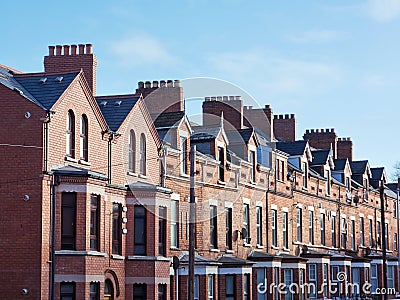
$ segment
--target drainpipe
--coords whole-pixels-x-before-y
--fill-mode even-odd
[[[50,258],[51,262],[50,277],[50,300],[54,300],[54,293],[55,271],[55,246],[56,238],[55,234],[56,220],[56,188],[60,183],[60,177],[54,174],[53,174],[52,178],[51,189],[52,198],[51,209],[51,251]]]
[[[269,239],[268,235],[269,231],[269,200],[268,196],[270,189],[270,174],[271,170],[268,170],[267,181],[266,201],[266,246],[268,254],[270,252]]]
[[[112,162],[112,146],[113,134],[110,134],[109,138],[108,139],[108,184],[111,184],[111,178],[112,166],[111,168]]]
[[[380,188],[381,214],[381,241],[382,257],[383,263],[382,261],[383,273],[383,280],[385,291],[387,291],[388,286],[386,273],[387,275],[387,257],[386,253],[387,247],[386,243],[387,237],[385,218],[385,207],[386,201],[384,191],[385,188],[382,180]],[[387,294],[384,294],[384,299],[387,299]]]
[[[49,154],[49,124],[51,121],[51,119],[52,115],[56,112],[49,110],[46,112],[46,116],[44,120],[44,127],[45,135],[44,140],[45,138],[44,145],[44,173],[48,173],[49,169],[48,163],[49,159],[48,160]]]

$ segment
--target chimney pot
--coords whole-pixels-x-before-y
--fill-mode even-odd
[[[289,119],[289,114],[285,114],[285,119]]]
[[[223,101],[228,101],[229,97],[228,99],[228,96],[223,96]]]
[[[153,81],[153,88],[158,88],[159,84],[159,82],[157,81]]]
[[[222,96],[217,96],[217,101],[222,101],[223,97],[222,99]]]
[[[146,81],[145,84],[145,88],[151,88],[151,82],[150,81]]]
[[[62,50],[62,46],[60,45],[56,45],[56,55],[61,55]]]
[[[138,89],[143,89],[144,87],[144,83],[145,82],[141,81],[139,82],[138,83]]]
[[[205,97],[205,101],[210,101],[211,100],[210,97]]]
[[[236,96],[236,100],[242,100],[242,97],[240,96]]]
[[[311,129],[311,133],[314,133],[316,131],[313,129]]]
[[[283,119],[284,117],[281,113],[279,116],[279,119]]]
[[[174,80],[174,87],[180,87],[180,80]]]
[[[310,130],[308,128],[306,131],[306,134],[309,134]]]
[[[331,128],[331,132],[335,132],[334,128]]]
[[[321,133],[324,133],[325,130],[323,129],[321,129]],[[327,132],[329,132],[328,129]]]
[[[165,80],[161,80],[160,83],[161,88],[162,87],[166,87],[166,81]]]
[[[93,45],[91,44],[86,44],[86,54],[92,54],[92,49]]]
[[[71,55],[76,55],[77,53],[77,45],[71,45]]]
[[[316,129],[316,133],[319,133],[321,131],[318,129]]]
[[[68,50],[70,50],[70,46],[68,45],[64,45],[63,47],[64,51],[64,55],[70,55],[70,51]]]
[[[229,100],[235,100],[235,96],[229,96]]]
[[[78,45],[79,49],[79,55],[85,54],[84,53],[85,45],[84,44],[80,44]]]
[[[211,101],[216,101],[216,97],[211,97]]]
[[[265,105],[265,108],[268,109],[270,108],[270,105]]]
[[[48,46],[49,50],[49,56],[54,56],[55,46]]]
[[[294,114],[290,114],[290,118],[293,119],[295,118],[295,115]]]
[[[173,87],[173,81],[171,80],[167,80],[167,87]]]

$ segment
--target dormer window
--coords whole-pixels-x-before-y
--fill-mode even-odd
[[[188,173],[188,169],[187,150],[187,138],[181,136],[180,139],[180,146],[181,152],[180,156],[181,164],[181,174],[186,174]]]
[[[276,179],[280,181],[284,181],[285,176],[284,175],[284,161],[280,159],[276,159],[276,164],[275,169],[276,167]]]
[[[307,188],[308,184],[308,166],[307,162],[303,162],[302,164],[303,178],[303,188]]]
[[[73,158],[75,157],[75,116],[73,111],[69,110],[67,115],[66,142],[66,152],[67,156],[69,156]]]
[[[251,163],[250,176],[250,180],[251,182],[255,182],[256,163],[256,158],[255,151],[249,151],[249,162]]]
[[[363,196],[364,200],[368,200],[368,180],[369,179],[365,178],[363,180]]]
[[[80,142],[80,158],[85,161],[88,161],[88,119],[86,115],[82,115],[81,119],[81,123]]]
[[[128,168],[130,172],[135,172],[135,159],[136,141],[135,134],[133,129],[131,129],[130,132],[129,139],[129,143],[128,148],[129,146],[128,157]]]
[[[147,165],[146,159],[147,161],[146,152],[146,139],[144,134],[142,133],[140,137],[140,174],[142,175],[146,175],[146,163]]]
[[[326,184],[326,195],[330,195],[331,189],[330,180],[331,182],[331,176],[330,171],[329,169],[325,171],[325,178],[327,179]]]
[[[224,170],[225,172],[225,151],[223,147],[218,147],[218,159],[219,163],[218,172],[218,179],[223,182],[225,181]]]

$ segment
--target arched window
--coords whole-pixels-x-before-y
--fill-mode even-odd
[[[114,291],[113,284],[110,279],[106,279],[104,285],[104,299],[110,300],[114,299]]]
[[[146,175],[146,141],[145,136],[142,132],[140,139],[140,174],[145,175]]]
[[[131,129],[130,132],[129,139],[129,143],[128,164],[129,171],[134,172],[135,172],[135,155],[136,155],[135,151],[136,145],[136,141],[135,134],[133,129]]]
[[[69,110],[68,112],[67,119],[66,141],[66,153],[68,156],[75,157],[75,116],[73,111]]]
[[[86,115],[82,115],[81,119],[81,123],[80,142],[80,158],[86,161],[88,161],[88,120]]]

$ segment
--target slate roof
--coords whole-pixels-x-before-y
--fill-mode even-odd
[[[262,261],[269,260],[280,259],[279,257],[272,254],[257,250],[252,250],[248,256],[247,258],[250,260],[255,261]]]
[[[252,128],[248,128],[246,129],[236,130],[232,130],[226,131],[226,134],[229,142],[234,144],[237,143],[248,143],[252,136],[254,132],[254,129]]]
[[[398,183],[388,183],[386,184],[385,184],[389,189],[395,192],[397,191],[397,189]]]
[[[167,112],[159,114],[152,114],[151,116],[154,121],[154,124],[156,128],[167,128],[176,127],[180,122],[185,115],[185,111],[180,111],[178,112]]]
[[[6,68],[7,67],[0,66],[0,84],[1,84],[8,88],[12,90],[16,90],[16,92],[21,91],[22,93],[21,95],[31,102],[37,105],[43,109],[46,109],[39,101],[16,80],[13,76],[13,72],[10,72],[10,69]]]
[[[254,263],[247,260],[236,257],[232,255],[223,255],[221,256],[216,260],[224,266],[230,266],[247,265],[251,265]]]
[[[110,129],[114,131],[117,131],[121,125],[140,97],[136,95],[119,95],[117,96],[101,96],[95,97],[98,103],[101,111]]]
[[[219,264],[216,260],[209,258],[204,257],[197,254],[195,254],[195,256],[194,260],[196,265],[219,265]],[[179,256],[179,260],[181,264],[188,264],[189,260],[189,255],[187,251],[186,251],[181,255]]]
[[[34,74],[18,74],[14,75],[14,79],[28,91],[34,98],[38,102],[47,109],[50,109],[70,85],[74,79],[78,76],[79,72],[69,73],[55,74],[51,75],[38,73]],[[39,82],[43,77],[48,79],[43,83]],[[56,78],[60,78],[62,77],[61,81],[56,80]]]
[[[215,139],[218,135],[222,127],[218,126],[197,126],[192,128],[194,132],[190,137],[191,141],[211,140]]]
[[[384,167],[376,167],[378,168],[373,168],[369,169],[371,170],[371,179],[374,180],[381,180],[382,177],[384,172]]]
[[[304,154],[307,143],[307,141],[303,141],[299,140],[300,141],[286,142],[277,142],[276,144],[276,148],[292,156],[304,155],[302,154]]]
[[[324,165],[327,163],[330,152],[330,150],[315,150],[311,152],[313,157],[312,162],[309,163],[310,166],[317,166]]]
[[[107,175],[106,175],[102,173],[90,170],[83,168],[70,165],[62,165],[52,169],[53,172],[58,175],[65,176],[89,177],[98,179],[107,180]]]
[[[354,161],[350,162],[350,164],[351,170],[353,175],[358,174],[364,174],[366,170],[366,168],[368,164],[368,160],[365,160],[361,161]]]
[[[334,166],[334,171],[344,171],[346,164],[347,159],[335,159],[334,162],[335,168]]]

